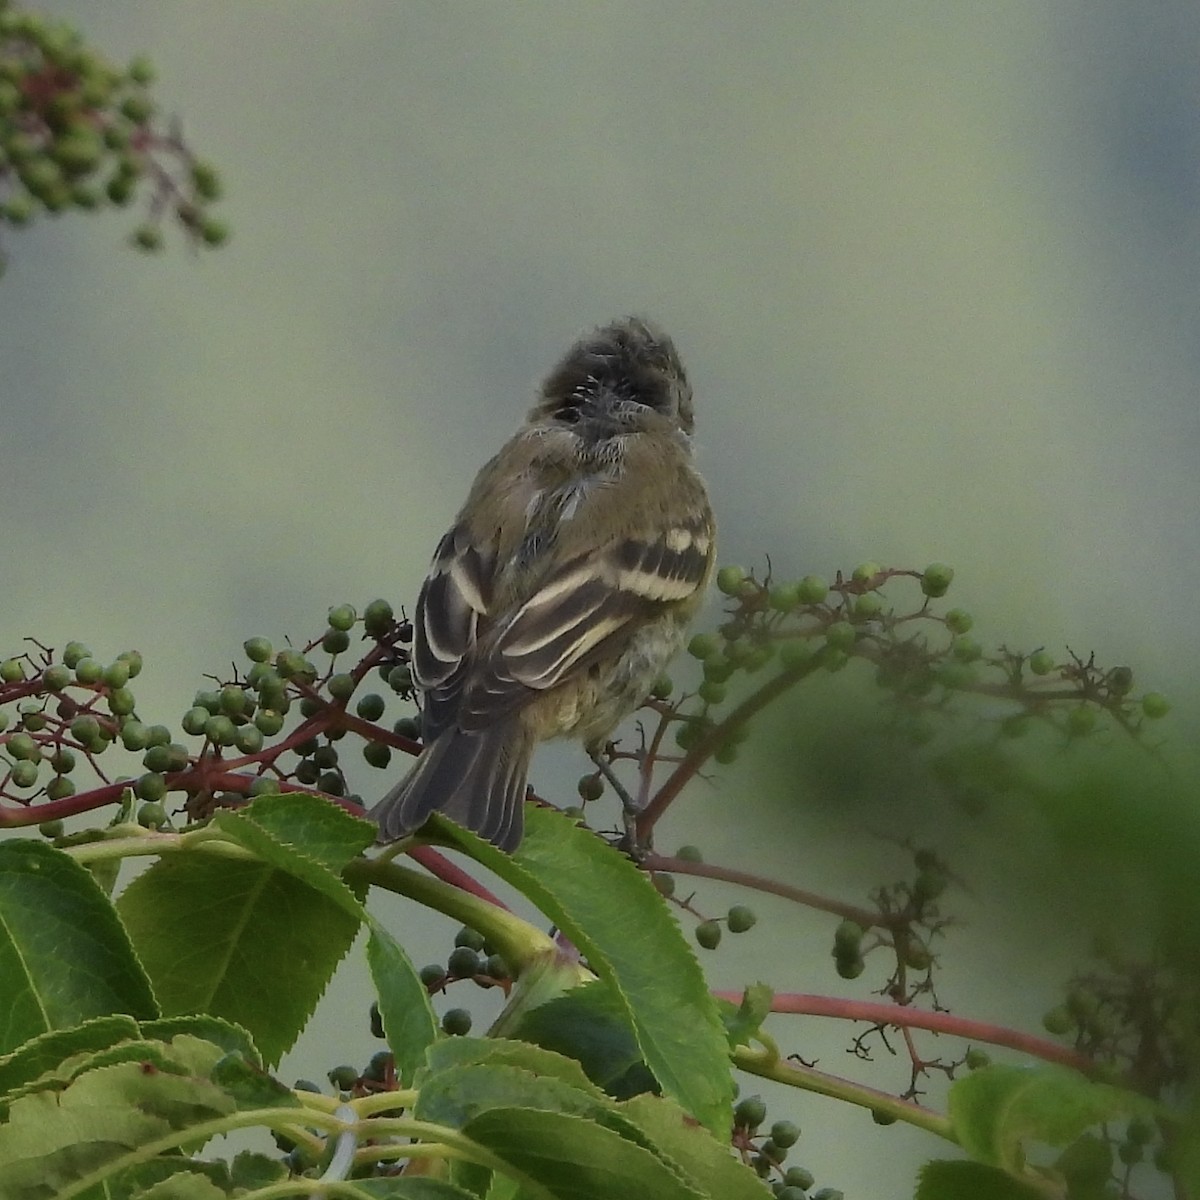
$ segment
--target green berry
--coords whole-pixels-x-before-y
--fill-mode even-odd
[[[56,664],[47,668],[43,674],[43,681],[48,690],[57,692],[61,691],[69,685],[71,677],[70,671],[62,664]]]
[[[488,956],[483,966],[483,974],[494,980],[503,980],[511,977],[511,971],[506,961],[498,954],[493,954]]]
[[[232,718],[238,717],[246,713],[250,705],[250,696],[238,685],[227,685],[220,690],[218,701],[219,711]]]
[[[136,699],[133,692],[128,687],[119,687],[111,690],[107,697],[107,705],[110,711],[114,716],[121,717],[131,715],[136,707]]]
[[[680,846],[676,852],[675,857],[682,861],[698,863],[703,861],[702,853],[698,847],[689,844]]]
[[[719,569],[716,576],[716,587],[724,594],[732,596],[737,595],[741,590],[742,585],[746,578],[745,571],[741,566],[729,565]]]
[[[853,920],[845,919],[835,928],[834,943],[836,950],[857,953],[865,933],[863,927]]]
[[[844,979],[851,980],[858,978],[865,969],[865,960],[859,955],[835,955],[835,968],[839,976]]]
[[[308,674],[309,665],[303,654],[293,649],[286,649],[278,652],[275,657],[275,665],[276,671],[280,678],[284,680]]]
[[[706,950],[716,949],[720,941],[722,932],[720,924],[714,920],[706,920],[699,923],[696,927],[694,933],[697,943]]]
[[[674,689],[674,681],[668,676],[659,676],[651,686],[649,694],[651,698],[658,700],[664,700],[669,697]]]
[[[675,894],[677,883],[675,876],[665,872],[657,872],[652,875],[651,880],[656,890],[659,894],[668,899]]]
[[[82,659],[91,657],[91,653],[86,645],[78,641],[69,641],[65,647],[62,656],[64,665],[73,670]]]
[[[155,111],[155,105],[149,97],[139,92],[127,96],[122,102],[120,108],[122,115],[135,124],[142,124],[149,120]]]
[[[926,567],[921,579],[921,591],[930,598],[938,598],[946,594],[952,581],[954,574],[953,568],[943,563],[932,563]]]
[[[252,797],[267,794],[278,794],[280,790],[278,778],[264,775],[257,778],[251,785],[249,793]]]
[[[858,565],[853,569],[851,579],[857,583],[864,583],[872,581],[876,576],[882,573],[883,569],[878,563],[869,560]]]
[[[65,829],[65,823],[60,819],[57,818],[42,822],[38,826],[39,834],[49,839],[55,839],[64,835]]]
[[[219,691],[202,689],[196,692],[193,699],[193,705],[202,708],[210,715],[217,715],[221,710],[221,695]]]
[[[1146,718],[1154,720],[1164,717],[1170,711],[1170,703],[1163,694],[1156,692],[1149,692],[1143,696],[1141,702],[1142,710]]]
[[[7,683],[21,682],[24,678],[24,669],[20,660],[16,658],[9,658],[0,663],[0,681]]]
[[[345,793],[345,782],[339,772],[326,772],[321,774],[317,782],[318,789],[328,795],[340,796]]]
[[[720,642],[716,635],[709,633],[701,633],[693,636],[688,645],[687,651],[690,656],[702,661],[708,660],[717,654],[720,648]]]
[[[189,709],[184,715],[181,721],[181,726],[184,732],[193,736],[203,735],[205,726],[211,715],[207,708],[197,705]]]
[[[238,750],[247,755],[257,754],[262,749],[264,742],[262,731],[254,725],[246,725],[237,729],[235,737],[235,744]]]
[[[146,746],[150,745],[150,732],[142,723],[128,715],[125,720],[121,722],[121,744],[127,750],[145,750]]]
[[[87,657],[79,660],[76,665],[75,674],[79,683],[86,685],[94,685],[100,681],[104,672],[104,667],[99,661],[91,657]]]
[[[76,718],[71,722],[70,731],[73,738],[83,745],[88,745],[100,736],[100,723],[95,717],[89,714],[85,714]]]
[[[140,55],[132,59],[127,70],[127,74],[130,80],[138,85],[145,86],[153,83],[156,77],[156,71],[151,61],[145,55]]]
[[[362,719],[373,722],[378,720],[382,717],[386,707],[384,698],[376,693],[368,693],[360,698],[356,706],[357,715]]]
[[[40,760],[41,754],[36,740],[26,732],[14,733],[8,740],[7,747],[9,755],[15,760],[36,762]]]
[[[582,776],[577,783],[577,791],[581,799],[585,802],[592,802],[597,800],[602,796],[604,789],[604,781],[601,775],[597,772]]]
[[[758,1095],[754,1095],[740,1100],[734,1110],[734,1123],[738,1126],[748,1129],[757,1129],[765,1119],[767,1114],[767,1106]]]
[[[1106,680],[1110,692],[1114,695],[1124,695],[1131,690],[1134,678],[1132,670],[1126,666],[1119,666],[1109,671]]]
[[[744,905],[734,905],[729,909],[726,920],[730,932],[735,934],[747,931],[756,924],[757,918],[755,911]]]
[[[485,937],[478,931],[468,926],[462,926],[457,932],[454,939],[454,947],[467,947],[476,952],[483,952],[486,942]]]
[[[965,1059],[966,1065],[969,1070],[976,1070],[981,1069],[991,1064],[991,1058],[988,1053],[980,1049],[972,1047],[967,1052]]]
[[[936,866],[929,866],[919,871],[914,882],[913,891],[916,898],[921,901],[930,901],[939,897],[944,891],[949,881],[944,871]]]
[[[413,740],[418,740],[421,735],[420,723],[417,718],[409,716],[397,719],[393,725],[393,732],[400,736]]]
[[[355,623],[357,616],[355,608],[347,603],[329,608],[328,615],[328,622],[331,628],[342,631],[348,631]]]
[[[455,1008],[447,1011],[443,1016],[441,1024],[443,1030],[447,1035],[456,1036],[464,1036],[469,1033],[472,1025],[472,1018],[470,1012],[463,1008]]]
[[[160,801],[165,795],[167,791],[166,780],[162,774],[150,772],[141,776],[135,783],[134,790],[137,796],[145,801],[154,802]]]
[[[10,778],[14,786],[24,789],[31,788],[36,784],[38,776],[38,765],[35,761],[22,760],[14,763],[11,769]]]
[[[50,151],[55,161],[67,175],[84,175],[94,170],[103,156],[105,149],[104,143],[100,135],[92,129],[84,127],[73,129],[52,143]]]
[[[859,620],[867,620],[877,618],[883,609],[883,601],[879,596],[873,593],[866,593],[856,597],[853,604],[853,616]]]
[[[768,604],[774,610],[785,613],[792,611],[801,605],[799,583],[794,583],[772,586],[768,593]]]
[[[727,689],[725,684],[717,683],[706,679],[698,688],[698,696],[708,704],[721,704],[726,697]]]
[[[148,746],[167,745],[171,743],[171,732],[166,726],[159,724],[148,726],[146,732]]]
[[[368,742],[363,747],[363,757],[369,765],[378,769],[384,769],[390,764],[392,753],[391,747],[385,743],[379,742]]]
[[[388,684],[396,693],[404,693],[412,690],[412,673],[409,664],[399,664],[391,669],[388,676]]]
[[[811,1171],[801,1166],[794,1166],[788,1168],[783,1177],[783,1183],[785,1187],[790,1187],[801,1192],[805,1191],[812,1186],[815,1178]]]
[[[952,633],[959,635],[967,633],[973,627],[973,618],[969,613],[960,608],[955,608],[948,611],[945,615],[944,620],[947,627]]]
[[[799,1126],[790,1121],[782,1120],[774,1123],[771,1127],[769,1137],[779,1148],[788,1149],[798,1141],[800,1134]]]
[[[256,663],[267,663],[273,655],[273,648],[271,642],[265,637],[258,636],[247,639],[243,644],[244,652],[250,661]]]
[[[62,775],[69,774],[76,767],[76,756],[72,750],[64,746],[60,746],[50,757],[50,764],[54,771]]]
[[[456,946],[449,956],[447,962],[447,970],[450,975],[459,978],[469,978],[480,972],[479,956],[476,950],[468,946]]]
[[[418,973],[421,982],[428,989],[439,987],[446,977],[447,971],[439,964],[429,964],[420,968]]]
[[[389,602],[383,599],[376,599],[368,604],[363,615],[365,631],[372,636],[380,636],[388,631],[394,619],[393,609]]]
[[[703,666],[704,680],[716,684],[723,684],[730,678],[735,669],[734,664],[728,659],[720,655],[716,655],[705,660]]]
[[[798,597],[801,604],[808,605],[814,605],[822,603],[827,597],[829,589],[828,583],[823,577],[809,574],[800,580],[798,586]]]
[[[350,673],[339,673],[330,677],[327,684],[328,693],[335,701],[342,702],[349,700],[358,683]]]
[[[1030,670],[1035,674],[1048,674],[1055,669],[1054,655],[1047,650],[1035,650],[1030,656]]]
[[[359,1079],[359,1074],[356,1068],[347,1064],[343,1064],[332,1069],[327,1073],[327,1077],[334,1088],[340,1091],[348,1091],[354,1088]]]
[[[350,641],[348,632],[330,627],[323,635],[321,644],[324,651],[332,656],[342,653],[349,647]]]

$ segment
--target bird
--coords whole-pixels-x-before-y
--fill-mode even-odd
[[[545,378],[523,426],[479,472],[460,511],[439,543],[415,605],[410,666],[421,701],[422,751],[409,772],[371,810],[381,845],[406,837],[438,811],[509,853],[522,840],[528,769],[535,745],[553,736],[577,738],[596,757],[619,722],[642,703],[669,661],[680,649],[713,570],[716,528],[705,483],[693,463],[693,394],[673,340],[647,319],[627,316],[579,337]]]

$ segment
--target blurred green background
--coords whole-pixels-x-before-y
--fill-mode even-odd
[[[154,719],[178,719],[205,672],[223,672],[247,635],[313,637],[331,603],[413,599],[430,553],[476,469],[520,420],[541,374],[579,330],[629,311],[653,316],[675,336],[697,391],[699,453],[720,521],[722,560],[826,576],[866,558],[912,568],[942,558],[959,572],[950,599],[973,610],[983,640],[1095,653],[1176,699],[1170,735],[1185,745],[1195,732],[1197,451],[1200,447],[1200,11],[1193,3],[752,3],[254,3],[65,0],[48,6],[118,61],[146,51],[160,70],[156,93],[225,178],[232,243],[216,253],[190,254],[177,237],[157,259],[124,248],[132,214],[50,220],[4,240],[11,260],[0,290],[0,507],[6,551],[0,594],[0,648],[83,637],[103,659],[136,645],[148,661],[137,694]],[[685,839],[718,848],[722,859],[856,899],[905,868],[889,837],[943,823],[913,801],[893,828],[831,786],[783,813],[767,792],[777,770],[739,767],[664,825],[664,850]],[[1042,920],[991,849],[997,829],[985,822],[963,836],[972,878],[967,917],[981,944],[962,946],[952,1008],[1035,1025],[1067,970],[1012,912]],[[852,1196],[904,1196],[929,1142],[902,1129],[881,1130],[813,1098],[786,1101],[806,1130],[800,1157]],[[828,927],[764,903],[759,930],[710,959],[715,982],[733,987],[759,972],[803,990],[834,989]],[[342,981],[284,1071],[321,1075],[334,1037],[352,1062],[371,1053],[360,977]],[[808,1020],[777,1029],[786,1046],[840,1070],[846,1031]],[[542,753],[532,777],[543,794],[567,801],[583,758],[566,746]],[[444,925],[411,929],[412,909],[394,904],[396,926],[432,959],[444,952]],[[999,830],[1037,858],[1042,826]],[[734,896],[710,890],[713,912]]]

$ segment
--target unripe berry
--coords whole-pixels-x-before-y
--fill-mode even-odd
[[[69,685],[71,676],[69,671],[64,664],[56,664],[47,668],[43,674],[43,681],[48,690],[56,692],[60,691]]]
[[[874,593],[866,593],[856,597],[853,604],[853,615],[855,619],[862,620],[875,619],[883,609],[883,600]]]
[[[136,700],[133,692],[128,687],[120,687],[110,690],[106,700],[108,708],[113,715],[118,717],[127,716],[133,713],[136,707]]]
[[[263,734],[256,726],[248,724],[237,729],[235,737],[235,744],[238,750],[247,755],[257,754],[262,748],[264,743]]]
[[[76,677],[80,684],[91,685],[98,683],[103,675],[104,667],[96,658],[87,657],[79,660],[76,665],[75,670]]]
[[[828,583],[823,577],[809,574],[800,580],[798,586],[798,597],[801,604],[808,605],[820,604],[826,599],[829,589]]]
[[[329,628],[323,635],[321,644],[324,651],[332,656],[342,653],[348,648],[350,639],[348,633],[339,629]]]
[[[852,572],[852,581],[860,583],[869,582],[882,572],[883,568],[877,563],[869,560],[856,566]]]
[[[1032,673],[1039,676],[1043,676],[1051,672],[1056,666],[1054,658],[1049,652],[1040,649],[1029,656],[1028,664]]]
[[[577,783],[577,791],[581,799],[585,802],[592,802],[597,800],[602,796],[604,789],[604,781],[600,773],[590,773],[581,777]]]
[[[198,705],[192,707],[186,712],[181,720],[181,727],[185,733],[195,736],[203,736],[205,726],[211,715],[207,709]]]
[[[35,739],[25,732],[19,732],[8,738],[7,749],[11,757],[19,761],[31,761],[36,762],[40,760],[41,752]]]
[[[653,698],[659,700],[664,700],[669,697],[674,689],[674,684],[672,679],[668,676],[661,676],[652,684],[649,695]]]
[[[973,627],[973,618],[969,613],[960,608],[953,608],[946,613],[944,619],[946,626],[950,632],[959,635],[967,633]]]
[[[143,775],[135,782],[134,789],[136,795],[141,799],[152,802],[160,801],[167,794],[167,784],[163,775],[151,772]]]
[[[392,748],[384,742],[368,742],[363,747],[362,753],[365,760],[369,765],[378,769],[384,769],[389,765],[392,755]]]
[[[952,581],[954,574],[953,568],[943,563],[932,563],[926,567],[921,579],[921,590],[927,597],[938,598],[946,594]]]
[[[351,673],[339,673],[330,677],[327,685],[327,689],[331,697],[336,701],[343,702],[349,699],[357,686],[357,682]]]
[[[670,898],[675,894],[677,883],[675,876],[664,872],[656,872],[650,877],[657,892],[665,898]]]
[[[393,725],[393,732],[400,736],[413,740],[418,740],[421,735],[420,721],[416,718],[410,716],[397,719]]]
[[[680,846],[676,852],[675,857],[682,861],[699,863],[703,861],[702,851],[697,847],[691,844]]]
[[[264,708],[259,710],[255,715],[254,720],[255,727],[265,736],[269,737],[278,734],[283,727],[284,719],[282,714],[271,709]]]
[[[369,693],[362,696],[357,703],[356,708],[357,715],[361,718],[368,721],[378,721],[382,716],[386,707],[383,697],[376,693]]]
[[[358,1083],[359,1075],[357,1069],[347,1064],[343,1064],[332,1069],[327,1073],[327,1077],[333,1087],[341,1091],[349,1091]]]
[[[450,954],[447,961],[447,970],[450,975],[459,978],[470,978],[479,972],[480,967],[478,952],[469,946],[457,946]]]
[[[808,662],[813,658],[815,650],[811,642],[801,638],[791,638],[781,643],[779,649],[780,664],[785,670],[800,666]]]
[[[76,718],[71,722],[70,731],[73,738],[80,743],[85,745],[89,744],[99,736],[100,730],[100,724],[96,717],[86,714]]]
[[[981,1069],[991,1064],[991,1057],[987,1052],[977,1048],[972,1047],[967,1052],[965,1060],[969,1070],[976,1070]]]
[[[445,1033],[452,1036],[463,1036],[469,1033],[472,1025],[472,1018],[470,1012],[463,1008],[455,1008],[447,1011],[442,1018],[442,1028]]]
[[[66,747],[59,747],[50,757],[50,765],[59,774],[68,774],[76,767],[76,757],[73,751]]]
[[[35,761],[22,760],[14,763],[11,769],[10,778],[13,785],[22,789],[27,789],[32,787],[36,784],[38,776],[38,765]]]
[[[375,599],[368,604],[363,614],[364,626],[366,633],[372,636],[379,636],[387,632],[393,622],[394,616],[392,607],[389,602],[383,599]]]
[[[357,616],[355,609],[352,605],[344,604],[329,608],[328,621],[331,628],[341,631],[347,631],[352,628]]]
[[[438,987],[446,977],[446,971],[440,964],[428,964],[420,969],[418,973],[420,981],[428,989]]]
[[[835,968],[840,978],[851,980],[858,978],[865,969],[865,961],[861,956],[835,955]]]
[[[770,1129],[770,1140],[782,1149],[788,1149],[796,1143],[800,1135],[800,1128],[791,1121],[781,1120],[775,1122]]]
[[[250,661],[256,663],[265,663],[269,661],[273,653],[272,643],[264,637],[253,637],[246,640],[243,644],[244,651]]]
[[[388,683],[391,688],[398,693],[409,692],[412,688],[412,673],[409,664],[399,664],[391,669],[388,676]]]
[[[1068,1034],[1074,1027],[1074,1021],[1068,1009],[1060,1005],[1050,1010],[1043,1015],[1042,1024],[1046,1031],[1052,1034],[1060,1036]]]
[[[976,639],[965,636],[960,636],[955,638],[951,648],[952,654],[961,662],[972,662],[978,660],[982,655],[982,647]]]
[[[739,933],[747,931],[756,924],[757,916],[752,909],[744,905],[734,905],[729,910],[727,916],[727,925],[731,933]]]
[[[1094,709],[1082,703],[1079,707],[1070,710],[1067,716],[1067,722],[1068,732],[1074,736],[1085,736],[1095,728],[1096,722],[1096,713]]]
[[[758,1095],[754,1095],[740,1100],[734,1110],[734,1121],[736,1125],[749,1129],[757,1129],[765,1119],[767,1114],[767,1106]]]
[[[0,681],[7,683],[21,682],[24,678],[24,669],[20,660],[16,658],[9,658],[0,663]]]
[[[158,829],[167,824],[168,818],[165,808],[161,803],[154,801],[142,804],[137,813],[137,822],[145,828]]]
[[[715,949],[721,940],[721,926],[714,920],[705,920],[696,926],[694,933],[697,943],[703,948],[709,950]]]
[[[743,567],[730,565],[719,569],[716,578],[716,585],[719,591],[727,595],[734,596],[738,594],[746,577]]]
[[[706,680],[700,684],[697,690],[699,697],[709,704],[721,704],[726,697],[727,689],[725,684]]]
[[[1165,696],[1157,692],[1149,692],[1142,697],[1141,704],[1144,715],[1149,719],[1155,720],[1163,717],[1170,711],[1170,704]]]
[[[784,613],[793,611],[801,604],[799,583],[791,583],[772,586],[768,594],[768,603],[771,608]]]
[[[63,836],[65,829],[65,823],[60,819],[54,819],[42,822],[38,826],[39,834],[49,839],[54,839]]]

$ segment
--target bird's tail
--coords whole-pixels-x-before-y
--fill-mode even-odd
[[[507,852],[519,845],[523,832],[523,803],[533,742],[517,720],[502,721],[483,730],[467,732],[451,726],[426,747],[406,777],[387,793],[369,814],[379,825],[379,842],[390,842],[417,830],[432,812],[441,812]]]

